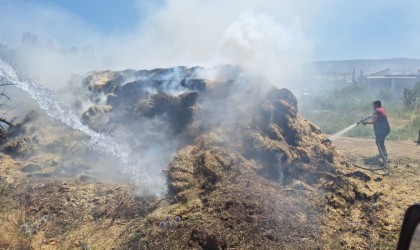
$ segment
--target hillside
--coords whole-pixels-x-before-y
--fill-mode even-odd
[[[369,74],[386,69],[390,69],[398,72],[415,73],[420,66],[420,59],[400,58],[394,58],[390,59],[367,59],[345,60],[323,61],[318,61],[313,63],[314,67],[316,71],[322,74],[327,73],[337,73],[350,72],[354,69],[358,70],[362,69],[365,74]]]

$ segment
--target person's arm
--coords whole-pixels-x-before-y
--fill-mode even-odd
[[[373,113],[371,121],[365,121],[361,123],[364,125],[369,124],[373,124],[377,121],[378,117],[379,116],[375,113],[377,112]]]

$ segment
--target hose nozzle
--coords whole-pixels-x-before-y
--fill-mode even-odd
[[[357,125],[361,124],[362,123],[371,118],[373,117],[371,116],[370,116],[366,118],[362,118],[358,123],[357,121]]]

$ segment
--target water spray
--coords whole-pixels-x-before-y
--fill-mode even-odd
[[[153,186],[152,180],[146,171],[138,154],[132,152],[128,144],[120,142],[108,135],[96,132],[83,123],[80,118],[70,106],[60,100],[53,91],[27,79],[10,65],[0,59],[0,75],[13,84],[26,92],[37,102],[41,109],[45,110],[47,115],[73,129],[83,132],[89,139],[87,142],[89,148],[99,153],[111,156],[117,159],[121,162],[121,169],[123,173],[129,175],[136,186],[144,186],[148,187]]]
[[[372,118],[372,116],[368,116],[370,117],[363,118],[358,122],[349,126],[342,130],[331,136],[326,140],[324,141],[328,141],[331,142],[338,138],[353,128],[360,124],[361,124],[366,121]]]
[[[379,148],[381,158],[383,159],[383,166],[378,168],[375,168],[371,166],[368,168],[363,167],[353,163],[354,166],[362,169],[369,170],[373,173],[375,174],[384,175],[389,175],[390,172],[389,167],[389,163],[387,158],[381,148]],[[329,137],[329,138],[322,141],[322,143],[331,142],[338,138],[353,128],[360,124],[362,124],[368,120],[372,118],[372,116],[368,116],[370,117],[363,118],[358,122],[354,124],[353,124],[346,128]]]

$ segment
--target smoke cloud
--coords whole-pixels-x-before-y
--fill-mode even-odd
[[[292,1],[264,1],[258,4],[251,1],[242,1],[238,4],[231,1],[215,1],[217,2],[177,0],[154,5],[139,1],[136,7],[143,13],[147,13],[133,30],[104,34],[95,30],[81,18],[65,10],[50,4],[45,4],[35,1],[6,1],[2,5],[3,12],[1,17],[0,36],[2,43],[14,50],[12,61],[30,77],[49,87],[57,89],[66,83],[71,74],[83,74],[91,70],[139,68],[146,69],[181,65],[190,66],[200,65],[209,66],[226,63],[238,64],[248,69],[252,69],[277,81],[282,78],[291,80],[301,70],[302,62],[312,61],[311,44],[304,34],[302,24],[302,7]]]
[[[236,75],[223,103],[211,98],[201,100],[204,108],[208,110],[202,121],[220,121],[219,126],[235,127],[237,113],[252,109],[273,84],[278,87],[299,87],[303,84],[302,73],[309,70],[306,63],[313,59],[313,45],[305,34],[305,25],[312,17],[305,9],[310,9],[311,3],[307,3],[305,8],[291,1],[277,1],[271,0],[258,3],[249,0],[238,2],[217,0],[213,1],[174,0],[159,4],[146,4],[139,1],[137,8],[147,13],[133,30],[105,34],[96,30],[79,17],[51,4],[44,4],[34,1],[5,1],[2,5],[5,14],[0,17],[0,38],[4,39],[0,47],[0,56],[15,65],[28,77],[38,83],[55,90],[67,102],[78,108],[79,114],[86,111],[87,107],[104,103],[105,96],[100,97],[101,101],[97,102],[86,95],[86,86],[80,81],[84,78],[73,75],[83,75],[94,70],[148,69],[179,66],[202,66],[211,67],[222,64],[232,64],[245,69]],[[161,172],[185,140],[182,135],[174,135],[173,130],[165,124],[166,118],[162,116],[144,120],[140,123],[122,126],[112,129],[111,136],[119,141],[128,141],[133,150],[141,151],[141,159],[159,190],[164,184]],[[166,79],[175,82],[172,87],[168,85],[164,92],[170,95],[179,95],[186,90],[179,87],[182,76],[172,74]],[[220,72],[217,68],[196,73],[201,77],[211,80],[223,78],[224,71]],[[140,80],[126,75],[125,82]],[[103,168],[113,168],[105,163],[101,162]],[[255,100],[249,101],[250,95],[255,96]],[[19,94],[24,101],[26,94]],[[29,108],[34,108],[32,102]]]
[[[284,26],[276,22],[274,17],[265,15],[260,13],[244,12],[239,15],[236,21],[226,28],[221,43],[221,49],[228,62],[240,65],[249,70],[257,74],[264,76],[278,86],[291,86],[291,82],[295,83],[303,72],[305,63],[311,59],[311,44],[306,39],[303,33],[298,19],[295,20],[292,26]]]

